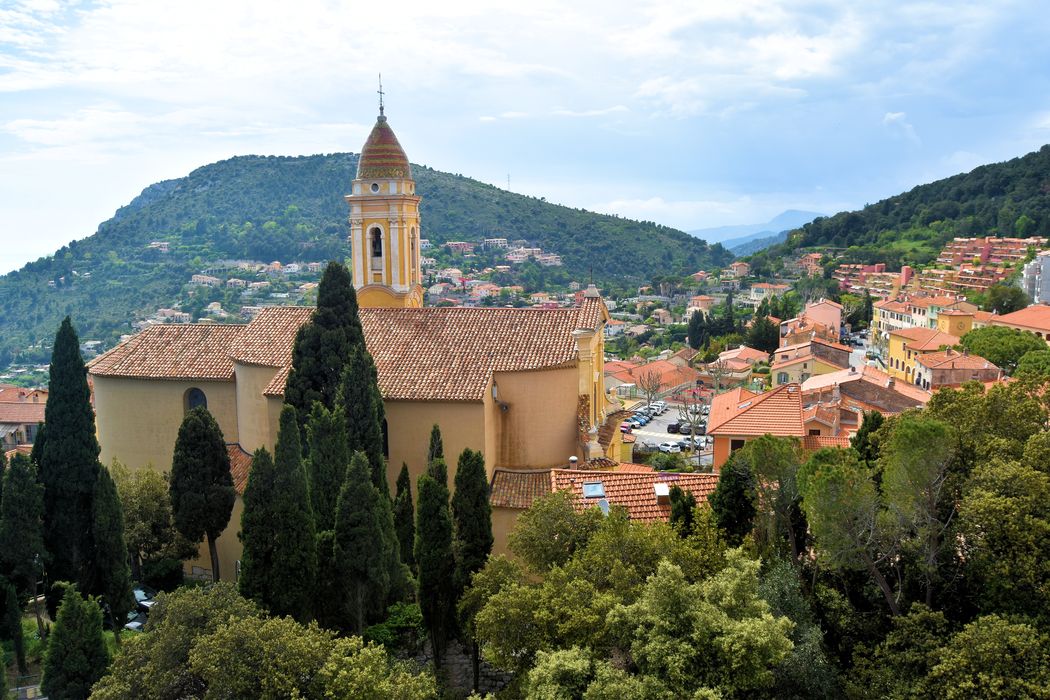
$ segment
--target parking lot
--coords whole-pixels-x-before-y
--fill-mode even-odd
[[[644,444],[651,445],[653,450],[657,449],[660,443],[667,442],[676,442],[688,438],[688,431],[685,436],[677,433],[667,433],[667,427],[669,423],[681,421],[680,405],[668,402],[668,410],[664,413],[653,418],[651,422],[644,426],[633,429],[632,434],[636,436],[636,446]],[[711,464],[711,449],[708,447],[699,453],[699,464]]]

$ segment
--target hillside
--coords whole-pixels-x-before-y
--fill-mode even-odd
[[[909,191],[867,206],[860,210],[817,219],[791,232],[786,242],[756,254],[752,259],[759,266],[800,249],[843,248],[847,260],[853,262],[885,262],[894,270],[902,264],[921,265],[931,262],[945,242],[956,236],[1031,236],[1050,236],[1050,144],[1035,152],[1004,162],[981,166],[969,172],[916,187]]]
[[[51,337],[64,314],[72,315],[83,339],[98,339],[108,345],[146,313],[173,302],[190,275],[210,260],[235,259],[317,261],[346,256],[347,215],[344,197],[357,166],[356,154],[332,154],[301,157],[238,157],[199,168],[186,177],[154,184],[98,228],[97,233],[0,278],[0,369],[24,348]],[[422,200],[423,235],[435,242],[496,236],[526,240],[563,256],[566,271],[582,279],[592,274],[597,281],[620,282],[648,279],[656,273],[683,273],[726,265],[732,254],[674,229],[547,203],[541,199],[517,195],[468,178],[414,165],[414,173]],[[151,241],[167,241],[171,248],[167,255],[147,247]],[[22,359],[46,358],[46,353],[36,352]]]
[[[720,242],[725,247],[730,249],[756,239],[768,237],[781,232],[798,228],[823,214],[814,212],[790,209],[782,212],[768,221],[763,223],[730,225],[687,231],[691,235],[712,242]]]

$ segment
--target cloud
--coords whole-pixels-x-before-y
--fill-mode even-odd
[[[887,112],[882,119],[882,124],[888,128],[891,133],[899,137],[902,137],[916,145],[921,145],[921,140],[917,133],[915,128],[907,119],[906,113],[902,112]]]
[[[623,105],[616,105],[602,109],[594,109],[578,111],[566,109],[561,109],[555,110],[551,113],[556,116],[579,117],[590,117],[603,116],[615,113],[629,111],[627,107]]]

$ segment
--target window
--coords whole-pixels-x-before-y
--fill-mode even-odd
[[[382,424],[382,449],[384,457],[389,458],[389,441],[388,424],[386,418],[384,418]]]
[[[378,193],[380,188],[378,183],[372,183],[370,188],[373,193]]]
[[[789,378],[788,373],[784,372],[779,372],[777,376],[777,384],[784,384],[788,382]]]
[[[820,429],[809,429],[807,433],[811,436],[818,436],[821,434]]]
[[[207,408],[207,399],[205,393],[200,389],[195,387],[188,390],[187,391],[184,398],[185,407],[184,408],[187,413],[197,407]]]
[[[745,440],[741,439],[733,439],[730,443],[730,452],[735,451],[740,449],[744,447]]]
[[[371,251],[371,264],[370,266],[373,271],[378,271],[382,269],[383,260],[382,259],[383,252],[382,231],[378,228],[373,228],[370,233]]]
[[[604,498],[605,494],[603,483],[599,481],[597,482],[585,482],[583,485],[583,494],[585,498]]]

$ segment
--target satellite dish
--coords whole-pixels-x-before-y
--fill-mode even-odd
[[[610,511],[610,505],[607,499],[602,498],[597,504],[599,508],[606,517]]]

